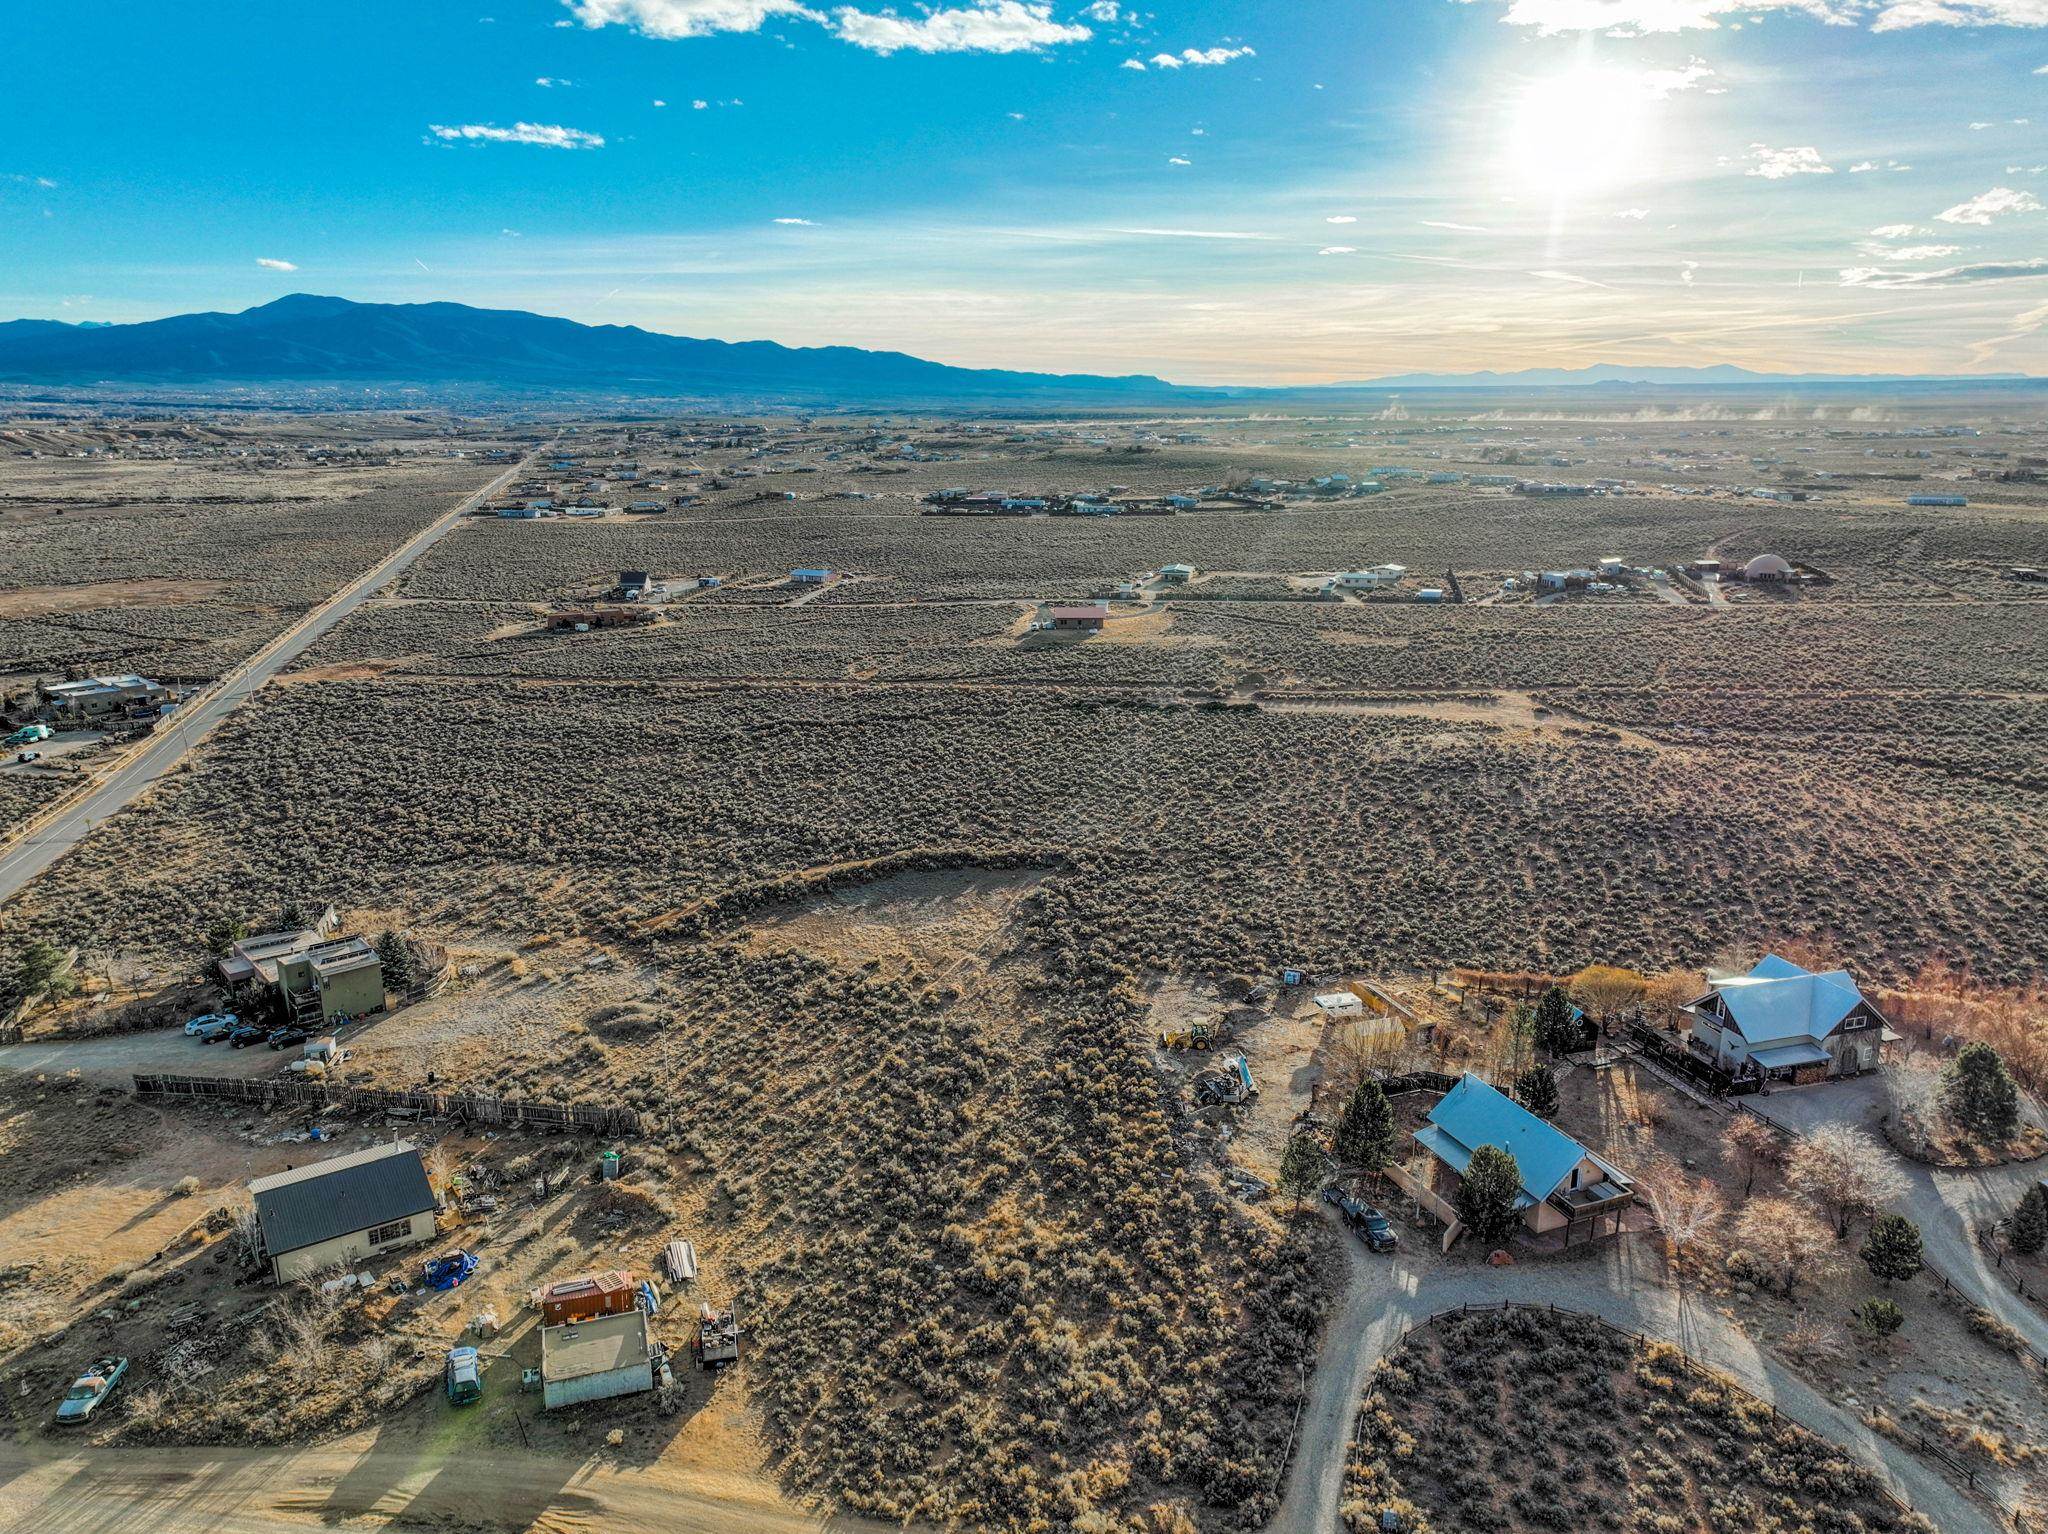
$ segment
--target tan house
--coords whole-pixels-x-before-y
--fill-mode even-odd
[[[359,936],[321,942],[276,960],[276,982],[293,1020],[306,1026],[332,1024],[341,1019],[356,1019],[385,1010],[382,962],[373,948]]]
[[[411,1143],[393,1142],[251,1181],[250,1185],[264,1253],[274,1282],[285,1283],[434,1238],[438,1205],[418,1151]]]
[[[1623,1213],[1635,1198],[1633,1181],[1601,1157],[1469,1072],[1459,1079],[1431,1111],[1424,1126],[1412,1136],[1432,1157],[1429,1190],[1433,1207],[1451,1207],[1473,1153],[1482,1146],[1493,1146],[1513,1155],[1522,1181],[1515,1206],[1526,1229],[1537,1236],[1561,1231],[1567,1244],[1579,1237],[1618,1232]]]

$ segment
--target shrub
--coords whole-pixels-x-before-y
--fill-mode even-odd
[[[1858,1327],[1871,1337],[1878,1339],[1887,1338],[1899,1331],[1904,1321],[1903,1311],[1894,1301],[1874,1297],[1865,1300],[1855,1307],[1852,1313]]]
[[[1975,1042],[1965,1045],[1943,1075],[1940,1098],[1950,1119],[1988,1141],[2008,1140],[2018,1130],[2020,1114],[2017,1085],[1999,1053],[1987,1043]]]

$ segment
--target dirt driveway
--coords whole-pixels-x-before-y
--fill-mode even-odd
[[[180,1027],[88,1039],[34,1041],[0,1047],[0,1070],[26,1074],[59,1074],[74,1071],[88,1078],[126,1085],[137,1071],[216,1076],[252,1077],[281,1071],[292,1052],[274,1052],[261,1045],[238,1049],[221,1042],[206,1046],[184,1035]]]

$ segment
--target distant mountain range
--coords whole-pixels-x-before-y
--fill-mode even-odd
[[[1165,398],[1177,392],[1160,378],[1052,374],[958,368],[902,354],[846,347],[790,348],[767,340],[737,343],[672,336],[628,326],[596,326],[519,311],[487,310],[452,303],[376,304],[299,293],[238,313],[198,313],[126,325],[77,326],[43,319],[0,323],[0,380],[23,383],[294,384],[349,382],[530,391],[750,398],[810,398],[863,401]]]
[[[197,313],[132,324],[74,324],[34,318],[0,323],[0,382],[36,386],[373,386],[481,393],[683,397],[708,400],[866,404],[1090,404],[1108,406],[1329,400],[1401,390],[1698,389],[1872,385],[1951,388],[2048,382],[2010,374],[1962,377],[1763,374],[1732,366],[1658,367],[1599,364],[1581,368],[1447,374],[1417,373],[1305,388],[1187,387],[1147,375],[1054,374],[955,367],[904,354],[847,347],[794,348],[767,341],[723,342],[452,303],[380,304],[298,293],[239,313]]]

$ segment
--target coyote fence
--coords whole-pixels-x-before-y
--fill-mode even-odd
[[[583,1131],[616,1138],[639,1137],[650,1129],[646,1115],[620,1106],[545,1104],[481,1094],[386,1090],[273,1078],[230,1078],[137,1074],[133,1079],[137,1095],[247,1101],[263,1106],[296,1105],[452,1119],[468,1124],[550,1131]]]

